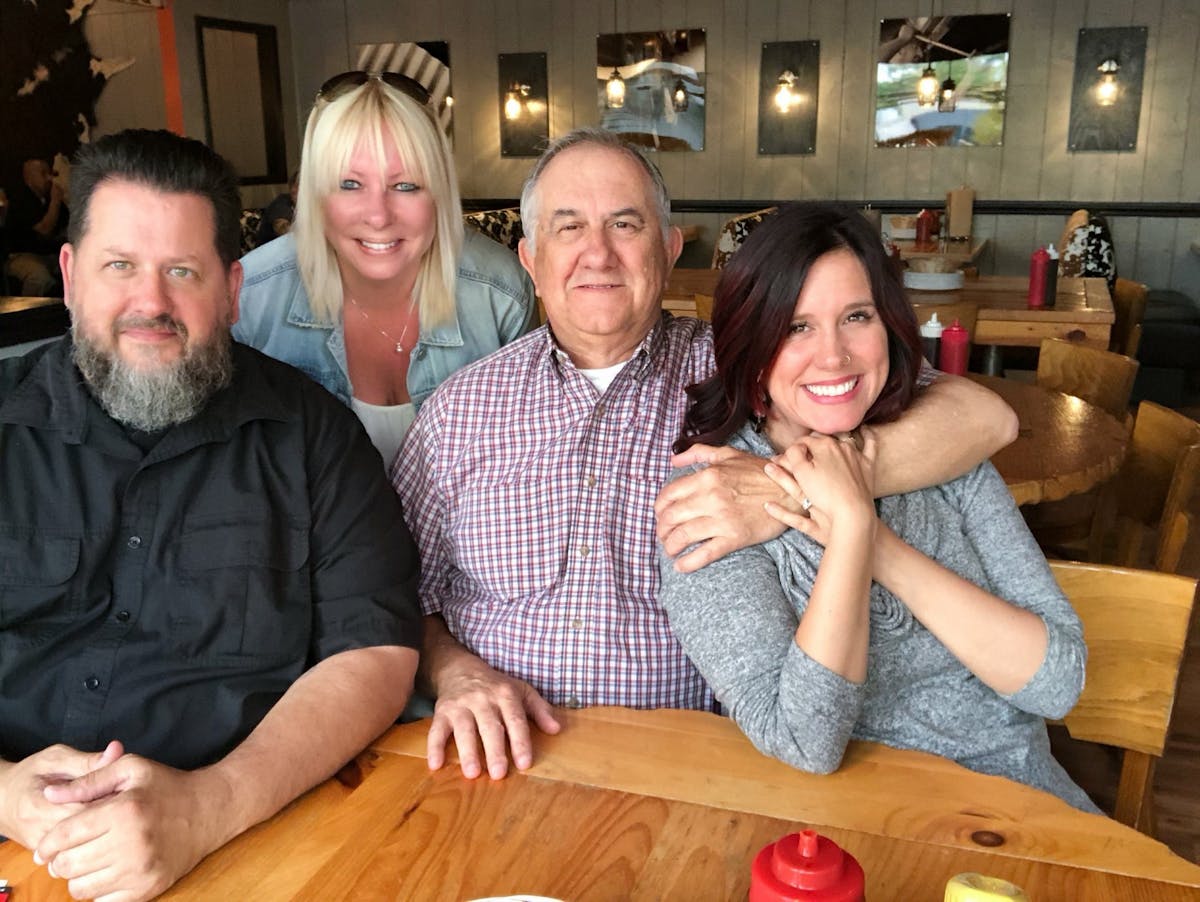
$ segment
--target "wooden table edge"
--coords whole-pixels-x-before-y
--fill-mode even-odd
[[[1175,854],[1163,843],[1103,816],[1080,812],[1054,796],[1004,778],[972,772],[951,761],[929,753],[891,748],[871,743],[852,742],[846,758],[851,758],[855,747],[889,759],[914,761],[937,773],[959,768],[978,781],[1001,781],[1012,786],[1014,794],[1036,793],[1039,811],[1059,805],[1070,817],[1096,817],[1105,846],[1096,848],[1087,859],[1064,860],[1048,852],[1025,854],[1017,848],[972,846],[942,838],[899,835],[868,824],[845,821],[825,823],[803,817],[804,812],[785,814],[672,790],[668,785],[644,786],[611,773],[596,775],[579,766],[560,766],[541,757],[539,745],[553,745],[557,737],[535,736],[535,764],[521,773],[528,778],[586,786],[822,826],[956,850],[980,851],[1018,860],[1114,874],[1135,879],[1200,888],[1200,867]],[[727,717],[706,712],[665,709],[648,711],[615,707],[597,707],[578,710],[554,709],[564,731],[605,724],[677,734],[692,741],[747,741]],[[393,728],[371,744],[370,752],[426,758],[427,719]],[[1140,845],[1138,865],[1156,865],[1153,872],[1114,862],[1105,849],[1128,846],[1131,841]],[[445,767],[457,768],[458,760],[453,748],[448,748]],[[785,768],[789,766],[762,755],[766,767]],[[1015,813],[1009,819],[1014,826],[1023,822]],[[989,827],[982,819],[978,829]]]

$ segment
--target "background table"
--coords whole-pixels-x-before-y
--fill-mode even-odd
[[[921,291],[907,288],[907,295],[917,311],[919,321],[924,322],[937,308],[967,302],[977,307],[976,326],[971,340],[979,345],[1039,347],[1043,338],[1063,338],[1103,349],[1107,348],[1115,316],[1106,281],[1101,278],[1060,278],[1054,308],[1028,309],[1028,279],[1023,276],[982,276],[965,282],[963,288],[953,291]],[[713,295],[721,270],[676,268],[670,273],[664,299],[690,299],[696,294]]]
[[[62,298],[0,296],[0,347],[8,346],[61,334],[65,332],[69,326],[68,314]]]
[[[1165,846],[1106,818],[1077,811],[1059,799],[1004,779],[976,774],[935,756],[852,742],[841,770],[827,777],[805,774],[758,753],[727,718],[687,711],[638,711],[610,708],[558,712],[565,728],[558,737],[537,736],[535,767],[497,782],[464,780],[453,763],[431,775],[424,761],[426,722],[395,728],[360,759],[364,778],[355,789],[330,781],[205,861],[164,899],[342,900],[463,899],[521,892],[567,899],[745,899],[752,856],[766,843],[806,826],[815,826],[859,858],[867,873],[867,899],[941,900],[947,879],[968,869],[1000,876],[1022,885],[1032,900],[1093,899],[1195,900],[1200,886],[1200,869],[1171,853]],[[66,902],[65,885],[34,866],[29,854],[11,844],[0,846],[0,873],[17,884],[13,902]]]
[[[975,262],[987,246],[989,239],[979,239],[953,240],[940,239],[936,241],[919,244],[913,240],[905,239],[892,239],[903,260],[934,258],[945,258],[961,266]]]
[[[968,302],[977,304],[976,329],[970,340],[979,345],[1039,347],[1043,338],[1062,338],[1106,350],[1115,317],[1106,281],[1101,278],[1064,278],[1059,280],[1054,308],[1029,309],[1028,304],[1028,278],[1024,276],[983,276],[966,281],[961,289],[953,291],[923,291],[908,289],[908,296],[918,313],[918,320],[924,322],[939,305]]]
[[[1058,500],[1073,494],[1085,492],[1113,476],[1121,465],[1129,437],[1129,428],[1107,412],[1078,398],[1018,381],[971,373],[967,377],[1000,395],[1016,412],[1019,423],[1018,437],[1014,442],[994,455],[991,459],[1019,505]]]

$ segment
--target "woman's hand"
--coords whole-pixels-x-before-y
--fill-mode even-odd
[[[864,426],[861,430],[863,441],[861,452],[851,434],[835,437],[812,434],[797,441],[765,468],[765,473],[802,506],[806,498],[811,505],[806,513],[797,514],[774,502],[766,502],[763,507],[770,516],[827,546],[836,528],[861,528],[876,518],[874,503],[874,469],[877,447],[874,433]]]

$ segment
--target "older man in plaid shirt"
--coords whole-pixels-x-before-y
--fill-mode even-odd
[[[430,768],[440,767],[453,734],[465,776],[481,774],[480,743],[491,778],[506,775],[508,746],[518,769],[532,764],[529,718],[550,734],[561,729],[551,705],[712,708],[712,694],[675,641],[657,597],[655,501],[674,462],[707,461],[708,469],[672,484],[659,501],[659,532],[669,553],[700,543],[681,565],[693,569],[732,550],[779,534],[780,526],[762,514],[762,500],[781,494],[761,472],[762,463],[723,449],[696,449],[673,461],[669,449],[679,432],[687,401],[684,389],[713,372],[712,343],[708,324],[662,313],[661,292],[682,245],[681,233],[669,224],[669,199],[658,169],[610,132],[584,128],[558,139],[537,163],[523,191],[521,259],[545,304],[549,324],[458,373],[424,404],[392,471],[422,556],[421,599],[426,616],[422,680],[437,700],[428,740]],[[899,422],[879,429],[878,479],[881,495],[944,481],[978,463],[1014,437],[1016,420],[999,399],[965,381],[945,378],[925,390],[921,402]]]

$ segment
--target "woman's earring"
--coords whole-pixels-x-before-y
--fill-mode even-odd
[[[766,422],[766,410],[771,406],[771,400],[766,390],[760,387],[761,395],[761,399],[756,404],[752,412],[750,419],[752,427],[756,433],[761,434]]]

